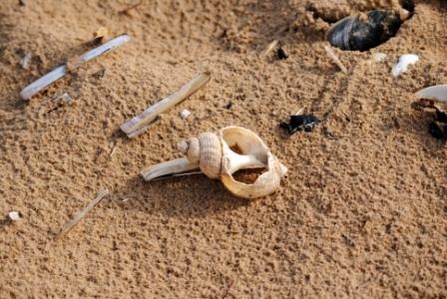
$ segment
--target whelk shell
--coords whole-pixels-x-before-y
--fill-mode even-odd
[[[280,180],[287,173],[287,168],[282,164],[278,160],[270,151],[260,137],[250,130],[241,127],[231,126],[222,129],[215,133],[207,132],[201,134],[196,138],[191,138],[178,144],[178,148],[186,157],[169,161],[154,165],[143,171],[141,173],[145,180],[149,181],[162,176],[178,173],[183,173],[198,169],[211,179],[220,179],[224,185],[230,192],[239,197],[250,199],[266,196],[274,192],[280,185]],[[253,183],[247,183],[237,180],[233,175],[238,171],[245,169],[262,169],[266,171],[259,175]]]

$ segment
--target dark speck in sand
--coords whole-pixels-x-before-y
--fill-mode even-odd
[[[281,122],[280,127],[284,129],[290,134],[292,134],[298,131],[304,130],[305,132],[309,132],[313,130],[318,123],[320,123],[320,119],[319,121],[315,116],[311,115],[291,115],[290,118],[289,123]]]

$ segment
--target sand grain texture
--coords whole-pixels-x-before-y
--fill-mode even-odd
[[[14,0],[0,1],[0,212],[4,215],[13,210],[21,211],[22,219],[12,224],[0,223],[0,298],[27,298],[68,297],[101,298],[279,298],[426,297],[447,296],[447,199],[446,144],[427,135],[428,116],[411,110],[411,93],[428,86],[447,83],[447,10],[445,1],[415,1],[415,15],[402,26],[396,37],[367,53],[334,51],[349,71],[344,75],[325,53],[324,30],[330,25],[306,9],[308,1],[147,1],[123,14],[119,12],[135,3],[130,1],[29,1],[22,7]],[[276,194],[251,202],[235,198],[218,182],[201,175],[146,183],[137,174],[147,166],[180,156],[174,146],[179,141],[208,130],[213,131],[228,125],[241,125],[258,133],[290,171]],[[20,89],[73,56],[90,48],[85,43],[101,25],[113,36],[126,32],[132,41],[76,70],[27,102],[19,99]],[[201,90],[163,115],[150,129],[135,139],[129,141],[119,130],[119,125],[175,90],[205,68],[212,72],[212,80]],[[298,133],[288,138],[277,125],[303,106],[323,121],[312,133]],[[102,187],[111,193],[61,239],[53,240],[62,226],[93,199]],[[391,76],[391,67],[400,55],[415,52],[421,59],[397,80]],[[274,56],[258,57],[275,38],[282,44],[290,58],[279,61]],[[75,99],[73,105],[56,105],[49,100],[65,91]],[[370,63],[371,54],[379,51],[389,54],[384,62]],[[20,60],[31,52],[28,69],[21,69]],[[178,115],[184,108],[193,113],[184,121]],[[357,0],[355,10],[374,2]],[[229,101],[235,104],[229,109],[225,108]]]

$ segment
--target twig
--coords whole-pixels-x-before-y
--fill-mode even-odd
[[[177,91],[151,106],[140,114],[127,121],[120,126],[121,130],[130,138],[136,137],[147,129],[148,125],[157,118],[158,115],[192,95],[207,83],[210,79],[210,71],[201,73],[195,77],[189,82],[184,85]]]
[[[293,115],[301,115],[304,111],[306,108],[305,106],[301,108]]]
[[[112,149],[109,155],[110,159],[114,154],[118,145],[116,142]]]
[[[108,195],[108,189],[104,189],[99,192],[99,193],[96,198],[92,201],[80,212],[71,220],[65,224],[58,235],[57,235],[55,239],[57,239],[61,237],[61,236],[65,234],[81,220],[87,213],[107,195]]]
[[[20,93],[21,98],[25,100],[30,98],[49,85],[61,78],[68,73],[68,68],[67,64],[63,64],[30,84],[23,89]],[[130,39],[128,35],[124,34],[117,37],[93,49],[86,52],[80,56],[76,59],[77,63],[74,67],[77,67],[84,63],[97,57],[121,45],[126,42]]]
[[[140,1],[120,11],[119,10],[119,14],[126,14],[126,16],[129,12],[131,10],[136,8],[142,4],[142,1],[140,0]]]
[[[228,295],[230,291],[230,290],[234,284],[235,281],[234,280],[230,280],[230,281],[226,289],[224,295],[223,293],[222,299],[225,299]]]
[[[346,68],[339,59],[336,55],[331,49],[330,47],[326,46],[324,48],[327,54],[340,69],[343,73],[347,73],[347,69]]]
[[[260,56],[263,57],[267,56],[278,44],[279,43],[278,40],[275,40],[271,42],[261,54]]]

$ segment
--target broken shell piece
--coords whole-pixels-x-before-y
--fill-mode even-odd
[[[407,71],[408,66],[411,64],[415,64],[419,59],[419,57],[415,54],[405,54],[400,57],[399,58],[398,62],[393,66],[392,70],[392,74],[395,78]]]
[[[180,112],[180,117],[183,119],[185,119],[191,115],[191,112],[189,110],[185,109]]]
[[[443,102],[447,102],[447,84],[443,84],[445,85],[437,85],[425,88],[415,93],[415,97],[418,98],[429,99],[433,99],[438,100]]]
[[[151,122],[153,122],[158,116],[158,115],[184,100],[196,92],[206,84],[210,79],[210,71],[206,71],[197,75],[190,81],[173,93],[160,101],[149,107],[140,114],[120,125],[121,130],[130,138],[134,138],[146,130]]]
[[[8,217],[10,221],[17,221],[21,219],[21,217],[20,212],[16,211],[12,211],[8,213]]]
[[[381,52],[377,52],[372,55],[372,61],[375,62],[381,62],[385,60],[387,56],[387,54]]]
[[[159,177],[165,175],[190,171],[195,169],[199,169],[210,178],[215,179],[220,179],[227,189],[235,195],[247,199],[262,197],[273,193],[280,185],[280,181],[287,171],[286,167],[278,161],[258,135],[247,129],[240,127],[231,126],[222,129],[216,133],[206,132],[201,134],[196,138],[191,138],[178,144],[178,148],[186,157],[173,160],[155,165],[141,172],[141,174],[147,182]],[[258,176],[256,180],[252,183],[247,183],[236,180],[232,175],[238,171],[245,169],[263,169],[266,171]]]
[[[27,100],[54,82],[58,80],[68,73],[69,69],[67,64],[63,64],[48,73],[42,77],[33,82],[24,88],[20,93],[21,99]],[[124,34],[117,37],[97,47],[86,52],[80,56],[75,58],[76,62],[75,67],[77,67],[84,63],[112,50],[126,42],[130,39],[128,35]]]
[[[29,64],[31,57],[31,53],[27,52],[21,60],[21,67],[24,69],[28,69]]]
[[[108,29],[105,27],[100,27],[94,32],[93,33],[93,38],[96,39],[102,40],[103,39],[108,35]]]

